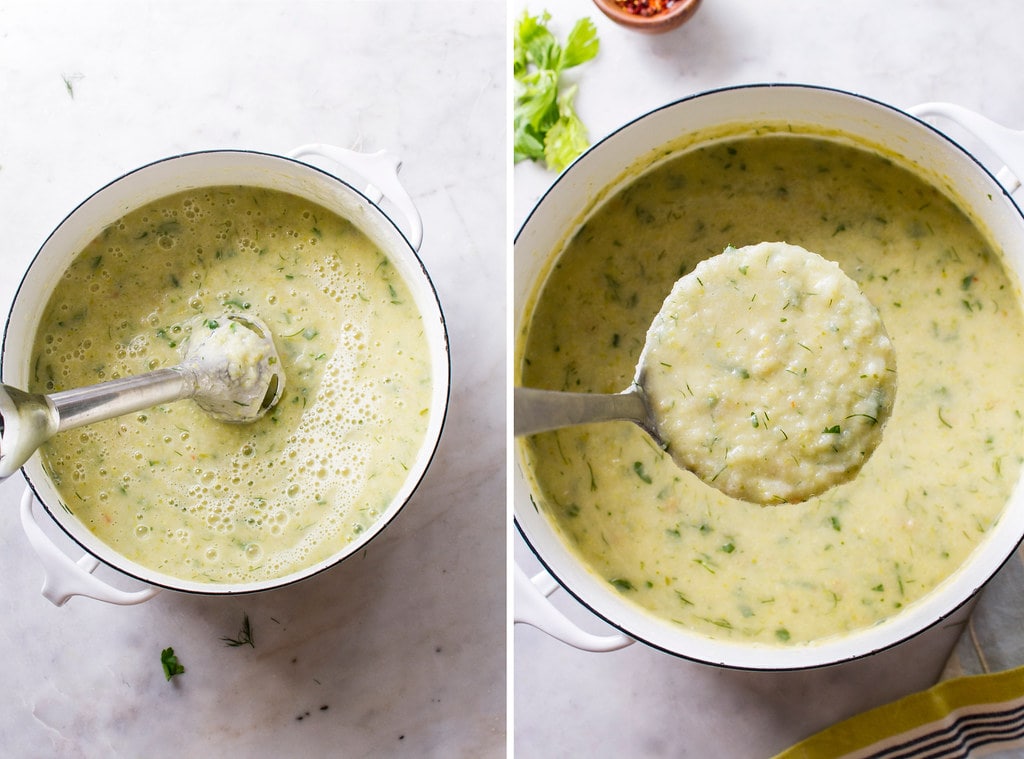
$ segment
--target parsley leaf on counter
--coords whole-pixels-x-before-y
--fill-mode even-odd
[[[540,16],[533,16],[524,11],[514,28],[513,71],[516,89],[514,111],[514,144],[515,162],[526,160],[543,160],[550,169],[561,171],[589,145],[585,127],[576,114],[573,103],[578,85],[573,84],[560,91],[562,72],[592,59],[597,55],[599,43],[595,26],[589,18],[582,18],[573,26],[564,45],[560,45],[546,25],[551,17],[546,11]]]
[[[162,650],[160,658],[162,666],[166,678],[169,682],[173,676],[185,673],[185,668],[180,663],[177,658],[172,647],[169,647]]]

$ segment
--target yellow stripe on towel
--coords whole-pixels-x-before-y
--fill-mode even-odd
[[[916,693],[845,720],[810,737],[777,755],[775,759],[891,759],[925,756],[943,757],[966,756],[981,748],[1002,749],[1024,745],[1024,666],[994,674],[976,675],[944,681],[923,692]]]

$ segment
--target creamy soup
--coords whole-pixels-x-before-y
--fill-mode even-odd
[[[635,425],[620,422],[570,428],[531,437],[522,444],[523,465],[533,483],[536,503],[586,565],[631,601],[672,623],[720,639],[789,646],[877,624],[928,593],[960,566],[999,518],[1020,470],[1024,446],[1024,326],[1018,292],[986,238],[949,198],[887,157],[816,136],[770,132],[715,142],[667,159],[606,200],[568,241],[531,304],[520,343],[519,378],[523,385],[584,392],[615,392],[629,383],[650,323],[674,281],[723,248],[784,239],[836,261],[879,309],[896,351],[900,379],[895,405],[879,447],[853,480],[799,504],[768,508],[729,498],[678,467]]]
[[[876,309],[838,265],[800,247],[782,242],[766,242],[727,251],[703,261],[677,281],[649,327],[636,379],[643,389],[660,439],[673,459],[705,482],[731,496],[767,505],[802,501],[854,476],[877,446],[895,396],[896,368],[893,348]]]
[[[63,505],[117,552],[140,564],[175,577],[210,583],[242,583],[279,577],[334,555],[377,521],[402,485],[424,439],[431,395],[430,361],[421,317],[408,287],[386,256],[349,222],[311,202],[282,192],[247,187],[214,187],[185,192],[150,203],[110,225],[82,251],[57,284],[38,327],[31,370],[31,390],[53,392],[177,364],[190,330],[204,323],[197,315],[230,314],[257,315],[270,328],[286,374],[285,394],[267,416],[247,425],[217,421],[187,400],[59,434],[42,448],[43,465],[61,495]]]

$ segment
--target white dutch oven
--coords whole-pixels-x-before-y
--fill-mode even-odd
[[[587,151],[556,182],[534,208],[517,235],[514,248],[516,335],[521,335],[525,306],[544,276],[553,256],[599,203],[661,156],[739,127],[768,121],[807,125],[904,157],[908,166],[943,188],[988,232],[1020,283],[1024,278],[1024,218],[1010,195],[1021,184],[1015,177],[1024,177],[1024,133],[1013,132],[954,105],[932,103],[912,110],[913,115],[867,98],[836,90],[797,85],[756,85],[712,91],[670,104],[629,123]],[[944,619],[969,600],[1012,554],[1024,535],[1024,497],[1019,482],[1002,518],[962,568],[932,593],[882,624],[839,637],[797,647],[778,647],[718,641],[657,619],[629,602],[575,558],[532,502],[526,478],[517,470],[513,485],[515,524],[547,570],[531,579],[516,568],[516,621],[531,624],[575,647],[595,651],[614,650],[638,640],[663,651],[702,662],[737,668],[775,670],[808,668],[841,662],[877,652],[905,640]],[[920,119],[935,116],[954,120],[992,148],[1007,166],[996,179],[965,149]],[[559,586],[622,633],[604,636],[586,633],[558,612],[547,598]]]
[[[21,501],[22,524],[45,569],[43,595],[59,606],[75,594],[119,604],[145,602],[161,588],[208,594],[239,594],[283,586],[319,573],[358,552],[393,520],[417,488],[437,448],[447,410],[450,384],[450,360],[446,328],[436,292],[417,254],[422,238],[421,220],[415,205],[398,180],[399,161],[387,153],[363,154],[325,145],[308,145],[293,151],[290,157],[245,151],[207,151],[176,156],[141,167],[106,185],[73,210],[42,245],[21,281],[5,327],[0,372],[3,383],[20,388],[28,387],[30,354],[38,322],[55,283],[77,253],[105,227],[132,210],[161,197],[192,188],[217,185],[245,185],[283,190],[315,202],[351,221],[388,256],[407,282],[421,312],[432,361],[433,385],[430,417],[425,439],[403,485],[375,525],[332,556],[312,566],[273,580],[235,584],[211,584],[183,580],[142,566],[123,557],[94,536],[81,522],[61,507],[58,495],[35,454],[22,470],[28,484]],[[38,502],[53,521],[87,553],[75,562],[51,540],[55,531],[45,531],[38,521],[34,503]],[[140,590],[123,590],[92,574],[100,562],[144,583]],[[313,155],[368,182],[362,191],[331,174],[297,159]],[[382,204],[396,212],[406,230],[405,234],[382,208]]]

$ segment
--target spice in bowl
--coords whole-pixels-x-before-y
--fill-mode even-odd
[[[642,17],[649,17],[663,12],[669,9],[676,4],[675,0],[615,0],[616,4],[621,8],[626,11]]]
[[[677,28],[687,21],[695,12],[700,4],[700,0],[593,0],[598,8],[609,18],[622,26],[646,33],[661,33]]]

